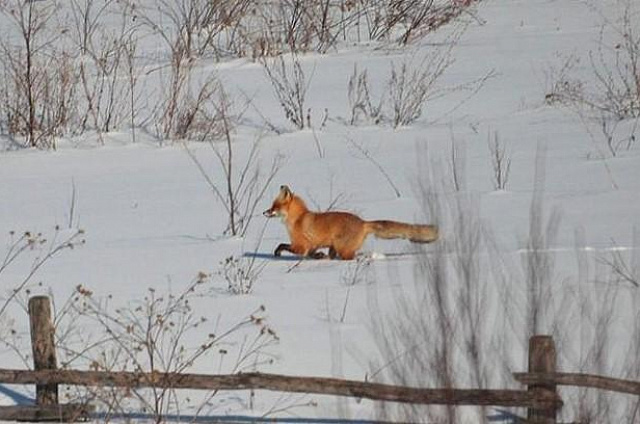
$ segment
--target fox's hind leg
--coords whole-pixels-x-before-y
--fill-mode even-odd
[[[326,259],[327,257],[330,259],[334,259],[338,257],[338,253],[333,247],[329,247],[329,252],[327,253],[321,252],[316,249],[314,249],[310,250],[308,254],[306,255],[312,259]]]
[[[340,249],[336,251],[337,255],[343,260],[351,260],[355,258],[355,250],[351,249]]]
[[[312,250],[308,252],[306,256],[313,259],[323,259],[327,257],[327,256],[324,252],[316,250],[317,249],[312,249]]]
[[[329,247],[328,254],[325,253],[317,250],[318,249],[313,249],[307,253],[307,256],[314,259],[324,259],[328,257],[330,259],[336,259],[338,255],[336,251],[333,247]]]

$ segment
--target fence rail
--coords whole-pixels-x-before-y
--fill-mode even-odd
[[[443,405],[496,406],[510,407],[515,406],[537,408],[558,406],[562,401],[554,394],[542,393],[536,394],[521,390],[455,389],[432,389],[405,387],[332,378],[287,376],[283,375],[256,373],[245,373],[222,375],[162,373],[112,372],[64,370],[48,370],[30,371],[10,369],[0,369],[0,383],[11,384],[32,384],[47,385],[56,384],[90,386],[109,386],[133,388],[153,387],[162,388],[208,390],[260,390],[342,396],[405,403]]]
[[[553,424],[562,402],[555,389],[559,385],[585,387],[640,395],[640,382],[631,381],[587,374],[576,374],[556,372],[556,356],[555,345],[551,336],[533,336],[529,342],[529,361],[527,373],[515,373],[514,378],[527,387],[521,390],[467,389],[450,388],[440,389],[405,387],[383,384],[332,378],[290,376],[258,373],[242,373],[227,375],[215,375],[153,372],[121,372],[62,370],[57,368],[54,344],[54,327],[52,323],[50,302],[47,297],[39,296],[29,299],[29,309],[35,370],[0,369],[0,384],[36,384],[36,405],[0,406],[0,420],[49,421],[72,421],[89,417],[93,409],[90,405],[62,405],[58,403],[58,385],[103,386],[134,388],[148,387],[201,390],[261,390],[343,396],[376,400],[418,404],[484,406],[521,407],[527,408],[527,421],[539,424]]]
[[[640,395],[640,382],[614,378],[597,375],[580,373],[567,373],[557,372],[555,373],[513,373],[514,379],[525,385],[542,384],[551,384],[565,386],[583,387],[636,395]]]

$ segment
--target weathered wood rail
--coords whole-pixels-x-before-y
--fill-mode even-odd
[[[521,390],[470,389],[447,388],[443,389],[405,387],[383,384],[332,378],[290,376],[258,373],[242,373],[227,375],[214,375],[178,373],[111,372],[97,371],[63,370],[57,368],[50,303],[48,297],[38,296],[29,300],[29,309],[35,370],[0,369],[0,384],[36,384],[36,405],[0,406],[0,420],[43,421],[72,421],[89,417],[93,409],[87,405],[62,405],[58,403],[58,385],[137,388],[147,387],[200,390],[260,390],[344,396],[382,401],[437,405],[494,406],[527,408],[527,422],[545,424],[555,423],[557,412],[563,405],[555,387],[562,385],[585,387],[640,395],[640,383],[636,382],[586,374],[556,373],[556,353],[553,339],[549,336],[535,336],[530,339],[528,373],[514,373],[514,378],[528,388]]]
[[[549,383],[561,386],[570,386],[596,389],[621,393],[625,393],[640,396],[640,382],[614,378],[597,375],[580,373],[567,373],[558,372],[554,373],[513,373],[514,379],[525,385]]]
[[[517,406],[535,408],[548,408],[556,406],[560,398],[548,393],[537,394],[519,390],[439,389],[414,388],[331,378],[290,376],[259,373],[242,373],[227,375],[220,375],[161,373],[108,372],[94,371],[54,370],[25,371],[21,370],[0,369],[0,383],[13,384],[104,386],[135,388],[155,387],[162,388],[203,390],[258,390],[343,396],[404,403],[448,405],[503,406],[508,407]]]

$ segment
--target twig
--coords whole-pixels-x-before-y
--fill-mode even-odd
[[[289,268],[287,269],[286,273],[289,273],[299,266],[304,260],[306,258],[302,257],[301,257],[296,263]]]
[[[376,167],[385,178],[394,191],[397,198],[401,198],[401,193],[397,187],[392,181],[390,176],[380,164],[380,163],[375,160],[367,150],[350,138],[348,137],[345,139],[354,147],[367,159]]]

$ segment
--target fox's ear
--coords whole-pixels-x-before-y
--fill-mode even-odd
[[[287,185],[282,185],[280,188],[280,194],[284,197],[286,198],[292,195],[292,193],[290,189]]]

